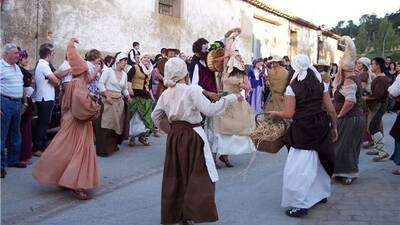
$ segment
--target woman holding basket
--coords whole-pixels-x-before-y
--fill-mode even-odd
[[[301,217],[307,215],[309,208],[320,202],[326,202],[326,198],[330,196],[331,190],[331,178],[334,167],[334,152],[332,141],[336,141],[337,137],[337,125],[336,113],[331,101],[329,91],[329,87],[323,82],[320,74],[312,65],[308,56],[304,55],[297,55],[292,62],[292,66],[295,72],[289,86],[287,87],[285,95],[285,105],[283,111],[270,111],[269,114],[273,117],[278,117],[284,119],[292,119],[293,121],[285,137],[290,146],[290,150],[287,159],[284,171],[283,182],[282,207],[290,207],[285,213],[291,217]],[[322,110],[324,106],[327,111]]]

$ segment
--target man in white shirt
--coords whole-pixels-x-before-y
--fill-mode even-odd
[[[23,95],[23,76],[19,67],[16,63],[18,62],[19,58],[18,50],[16,45],[9,43],[4,46],[2,50],[3,56],[0,62],[0,83],[1,105],[0,113],[1,121],[1,178],[4,178],[6,174],[6,163],[8,167],[13,167],[24,168],[27,166],[19,161],[21,145],[20,123],[21,117],[20,113],[21,105],[21,99]],[[8,154],[6,154],[6,145],[7,145]]]
[[[40,157],[42,152],[44,151],[47,146],[47,129],[49,124],[51,120],[52,112],[55,102],[55,88],[60,84],[59,78],[64,77],[68,72],[68,71],[52,73],[54,72],[51,70],[49,61],[54,54],[54,45],[47,43],[44,44],[39,47],[39,54],[40,58],[36,66],[35,73],[36,92],[34,98],[37,106],[38,112],[38,120],[36,126],[35,135],[33,141],[33,155]]]

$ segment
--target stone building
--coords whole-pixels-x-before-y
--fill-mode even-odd
[[[338,62],[341,52],[337,50],[338,36],[330,31],[322,30],[316,25],[294,16],[274,9],[261,0],[50,0],[1,0],[1,28],[0,39],[1,43],[13,42],[27,49],[35,56],[38,46],[45,42],[53,42],[56,47],[56,65],[64,58],[66,41],[71,37],[77,37],[80,41],[79,49],[83,51],[95,48],[107,53],[129,50],[133,41],[141,42],[142,53],[157,54],[162,47],[179,48],[188,55],[192,54],[191,47],[193,42],[203,36],[211,42],[222,38],[225,32],[231,28],[242,27],[242,33],[239,44],[241,52],[247,63],[255,58],[276,55],[292,57],[298,53],[304,53],[310,56],[314,64],[318,60],[328,62]]]

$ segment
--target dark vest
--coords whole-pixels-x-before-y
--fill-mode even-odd
[[[217,87],[215,73],[210,70],[210,69],[199,62],[197,65],[198,65],[199,73],[199,86],[201,86],[204,90],[216,93],[218,92]]]
[[[356,103],[353,107],[345,116],[346,117],[350,117],[361,116],[363,115],[362,102],[362,90],[361,81],[359,77],[357,76],[353,76],[346,78],[355,82],[357,86],[356,97]],[[339,85],[335,93],[334,94],[334,104],[336,112],[339,113],[341,110],[345,102],[345,98],[339,90],[341,89],[343,85],[341,85],[343,84]]]
[[[296,111],[293,118],[294,120],[301,119],[305,117],[312,116],[323,112],[322,104],[323,106],[323,96],[324,86],[323,82],[319,82],[319,81],[313,74],[309,74],[303,81],[299,81],[296,79],[291,82],[290,86],[295,94],[296,102]]]

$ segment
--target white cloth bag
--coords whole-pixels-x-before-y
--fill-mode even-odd
[[[130,122],[129,135],[135,137],[140,135],[146,132],[147,132],[147,130],[145,126],[138,113],[134,113],[134,114],[131,119]]]

